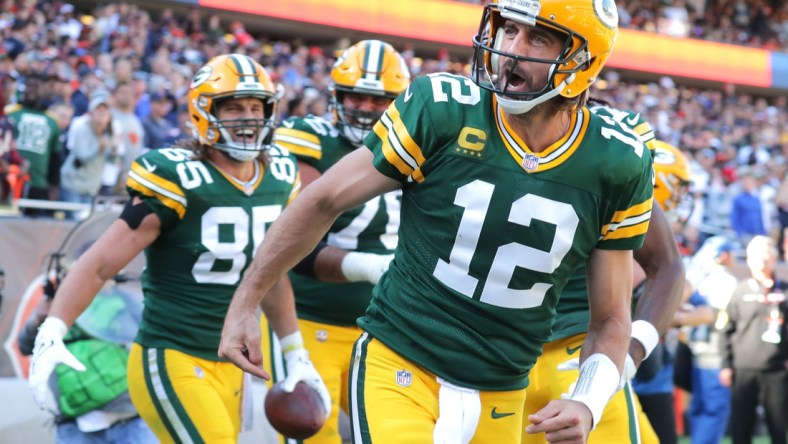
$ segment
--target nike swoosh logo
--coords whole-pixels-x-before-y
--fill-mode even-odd
[[[493,407],[491,414],[492,419],[498,419],[514,415],[515,414],[514,412],[502,413],[497,412],[497,407]]]
[[[152,165],[146,160],[148,159],[143,158],[142,161],[149,172],[152,172],[156,170],[157,168],[157,166],[156,165]]]
[[[413,95],[412,91],[411,93],[410,90],[410,84],[406,90],[404,98],[404,102],[408,102]]]
[[[638,113],[632,117],[628,118],[625,119],[628,126],[634,126],[637,122],[639,120],[640,114]]]
[[[582,346],[582,344],[574,348],[567,346],[566,349],[567,354],[572,355],[576,353]]]
[[[285,121],[281,123],[284,127],[292,129],[294,127],[294,123],[296,122],[290,121]]]

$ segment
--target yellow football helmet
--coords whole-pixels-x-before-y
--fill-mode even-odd
[[[188,105],[193,127],[194,136],[203,144],[214,147],[225,152],[235,160],[244,161],[256,158],[270,142],[274,127],[277,106],[283,90],[281,86],[275,87],[268,73],[262,66],[246,55],[238,54],[216,56],[196,72],[191,83],[188,95]],[[264,119],[218,120],[216,112],[218,103],[225,99],[246,97],[260,98],[264,107]],[[254,143],[240,143],[233,140],[233,133],[253,131],[257,134]]]
[[[410,73],[404,59],[390,44],[377,40],[363,40],[348,48],[338,59],[332,68],[330,86],[332,94],[330,107],[334,114],[334,122],[348,140],[356,145],[360,145],[375,123],[380,119],[382,112],[373,112],[348,108],[343,102],[346,93],[353,93],[385,98],[392,101],[406,89],[410,83]]]
[[[654,197],[666,214],[679,213],[673,215],[684,221],[690,216],[692,206],[692,199],[688,192],[691,181],[691,172],[689,162],[684,154],[677,148],[663,141],[654,140],[652,152],[655,176]]]
[[[474,54],[471,78],[481,87],[497,94],[500,105],[509,113],[521,114],[558,95],[573,98],[586,91],[595,80],[608,59],[617,36],[618,22],[617,8],[614,0],[493,0],[485,8],[477,35],[473,38]],[[564,50],[555,60],[540,59],[506,52],[500,50],[503,33],[503,24],[508,19],[522,24],[545,28],[565,36]],[[499,75],[498,68],[502,56],[512,59],[515,63],[526,61],[552,65],[547,83],[539,91],[523,92],[508,92],[510,78]]]

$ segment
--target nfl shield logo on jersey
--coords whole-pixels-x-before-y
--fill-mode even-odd
[[[396,383],[403,387],[409,387],[412,383],[412,373],[404,369],[396,372]]]
[[[533,171],[537,169],[539,165],[539,157],[532,154],[526,154],[523,159],[522,166],[528,171]]]

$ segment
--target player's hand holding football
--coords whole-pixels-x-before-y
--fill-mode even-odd
[[[245,314],[236,319],[232,313],[228,312],[222,332],[218,353],[219,357],[227,359],[246,372],[266,380],[270,380],[270,375],[263,369],[263,360],[261,348],[260,327],[260,320],[253,314]]]
[[[592,413],[585,404],[575,401],[562,399],[552,401],[539,411],[527,418],[532,423],[526,427],[526,433],[545,433],[545,438],[549,443],[574,444],[585,444],[592,427]]]
[[[297,383],[302,381],[315,390],[321,397],[325,411],[326,418],[329,417],[331,410],[331,399],[328,391],[321,377],[313,365],[306,350],[303,345],[303,340],[300,332],[295,332],[279,340],[285,358],[287,369],[287,376],[283,383],[283,390],[289,393],[293,391]]]
[[[61,319],[49,316],[40,326],[35,341],[29,376],[29,388],[37,405],[43,410],[47,410],[54,414],[59,413],[58,403],[49,387],[49,379],[58,364],[64,364],[78,371],[85,371],[84,365],[66,349],[63,339],[69,329]]]

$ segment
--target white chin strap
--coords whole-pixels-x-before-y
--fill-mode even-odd
[[[250,161],[258,157],[262,151],[262,147],[262,142],[268,134],[271,128],[263,127],[259,132],[256,143],[257,146],[261,147],[261,150],[255,150],[245,149],[243,144],[239,144],[233,141],[231,134],[224,128],[220,128],[219,130],[226,142],[222,144],[217,144],[216,148],[226,152],[231,158],[240,162]]]
[[[232,158],[240,162],[244,162],[253,160],[260,155],[260,151],[241,150],[237,149],[229,148],[219,148],[228,154]]]
[[[370,130],[364,130],[357,128],[345,123],[342,127],[343,134],[345,138],[352,142],[354,145],[358,144],[362,144],[367,135],[369,134]]]
[[[500,105],[507,113],[517,115],[523,114],[529,111],[539,104],[543,103],[559,95],[566,87],[570,83],[574,80],[576,74],[571,74],[564,79],[557,87],[545,94],[531,100],[521,100],[508,98],[496,93],[496,97]]]

